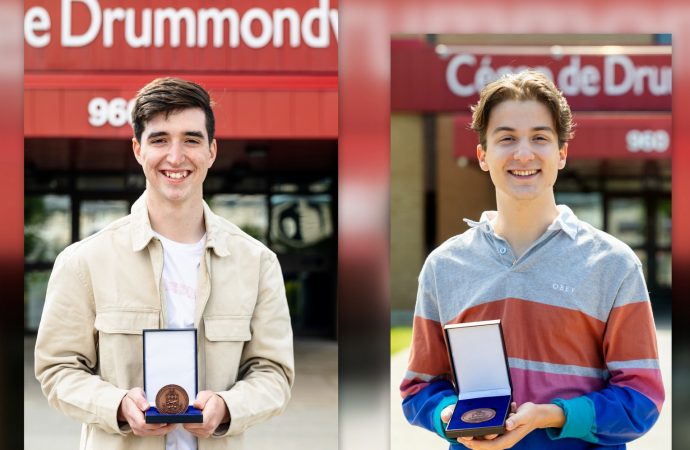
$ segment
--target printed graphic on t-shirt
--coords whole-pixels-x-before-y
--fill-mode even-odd
[[[164,279],[164,287],[166,294],[170,295],[174,295],[188,299],[194,302],[195,298],[195,288],[189,285],[187,285],[174,281]]]

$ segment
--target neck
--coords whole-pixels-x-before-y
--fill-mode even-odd
[[[496,233],[508,241],[516,256],[518,258],[542,235],[557,216],[558,212],[553,195],[540,200],[534,199],[526,201],[515,201],[503,202],[497,195],[497,207],[498,213],[493,223]]]
[[[205,232],[205,226],[203,214],[203,206],[201,202],[188,202],[177,205],[172,205],[168,203],[158,204],[155,205],[147,199],[147,205],[150,223],[153,230],[171,240],[182,243],[196,243],[201,239]]]

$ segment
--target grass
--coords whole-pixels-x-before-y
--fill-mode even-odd
[[[397,327],[391,327],[391,336],[390,340],[391,350],[391,355],[392,355],[410,346],[411,345],[412,331],[412,326],[399,326]]]

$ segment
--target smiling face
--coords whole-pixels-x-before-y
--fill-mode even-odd
[[[156,115],[146,123],[141,138],[141,143],[134,137],[133,142],[134,155],[143,169],[147,181],[148,207],[181,205],[187,202],[201,202],[203,197],[203,182],[209,169],[215,160],[217,148],[215,139],[209,143],[203,109],[198,108],[189,108],[172,112],[167,116],[163,113]]]
[[[495,186],[499,210],[510,202],[544,202],[544,206],[555,204],[553,190],[558,171],[565,166],[567,154],[567,142],[562,148],[558,148],[558,139],[553,120],[548,108],[539,101],[531,100],[522,101],[508,100],[497,104],[490,112],[486,135],[486,148],[477,145],[477,156],[482,170],[488,171]]]

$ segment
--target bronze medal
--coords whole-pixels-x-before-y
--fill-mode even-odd
[[[159,412],[163,414],[177,414],[185,412],[189,404],[188,396],[185,390],[178,385],[170,384],[161,388],[156,395],[156,407]]]
[[[495,409],[487,408],[478,408],[466,412],[460,417],[463,422],[475,424],[484,422],[489,420],[495,417],[496,413]]]

